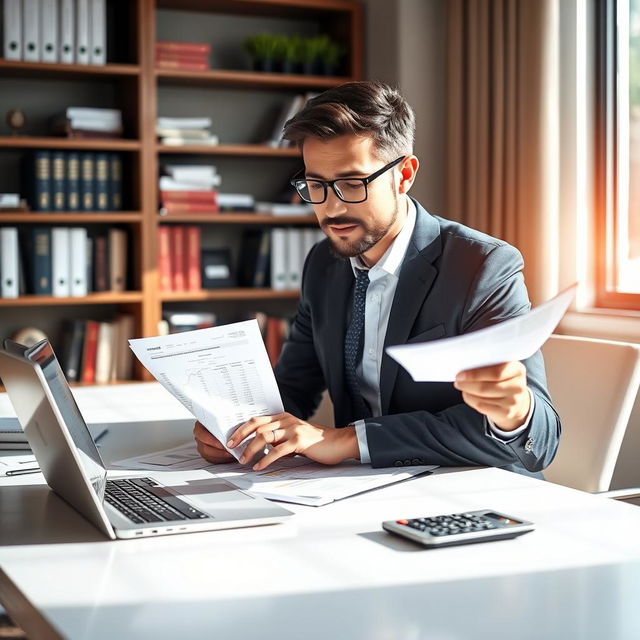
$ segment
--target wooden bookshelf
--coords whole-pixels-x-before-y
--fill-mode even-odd
[[[294,225],[317,224],[317,219],[313,216],[282,216],[266,215],[250,213],[214,213],[210,214],[167,214],[159,216],[158,223],[184,223],[215,224],[270,225]]]
[[[222,288],[197,291],[164,292],[160,295],[163,302],[198,301],[264,300],[274,300],[297,299],[299,292],[298,290],[275,290],[268,288]]]
[[[158,215],[158,177],[160,162],[196,163],[220,157],[220,174],[240,176],[244,166],[256,174],[256,162],[265,167],[265,175],[278,176],[272,183],[285,184],[300,154],[296,148],[275,148],[251,142],[264,139],[252,120],[248,122],[228,104],[235,91],[241,91],[266,130],[289,95],[322,90],[363,76],[363,11],[358,0],[135,0],[112,3],[109,43],[116,43],[108,53],[108,64],[101,66],[0,60],[0,114],[19,107],[27,114],[26,135],[8,135],[9,129],[0,122],[0,157],[11,170],[0,173],[0,191],[19,190],[18,160],[28,151],[36,149],[123,152],[123,193],[126,210],[102,212],[0,212],[0,225],[59,225],[116,226],[128,229],[128,261],[133,291],[92,293],[84,297],[68,298],[30,295],[0,300],[0,338],[22,326],[38,326],[37,317],[74,318],[88,312],[80,307],[91,306],[90,317],[107,320],[114,311],[134,314],[137,336],[155,336],[164,310],[212,309],[219,303],[243,310],[275,309],[293,314],[298,290],[277,291],[266,288],[233,288],[196,291],[160,292],[157,264],[158,229],[163,225],[195,224],[218,239],[215,246],[252,225],[265,227],[317,225],[315,216],[272,216],[252,212],[179,215]],[[279,24],[294,30],[296,21],[300,21],[302,35],[326,33],[346,46],[347,54],[339,76],[252,72],[242,50],[245,33],[278,32]],[[167,9],[195,27],[202,18],[225,21],[231,16],[237,31],[236,64],[214,63],[207,72],[155,68],[155,43],[157,39],[210,41],[217,56],[218,35],[207,33],[200,37],[194,32],[168,25],[173,31],[160,32],[159,21]],[[226,144],[173,146],[158,144],[155,133],[157,115],[198,116],[197,100],[203,96],[211,103],[215,123],[218,102],[232,120],[230,129],[220,124]],[[121,108],[126,139],[52,137],[45,134],[47,118],[71,105]],[[171,94],[176,112],[162,113],[159,106],[164,95]],[[228,132],[246,132],[256,132],[237,136],[238,145],[226,142],[234,139]],[[149,378],[139,366],[136,371],[137,378]]]

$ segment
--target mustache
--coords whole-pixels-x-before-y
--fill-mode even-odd
[[[320,227],[325,228],[331,225],[357,225],[361,224],[360,220],[351,217],[343,216],[337,216],[339,217],[326,218],[321,222]]]

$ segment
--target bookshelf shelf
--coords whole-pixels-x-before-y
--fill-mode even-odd
[[[31,77],[44,77],[49,78],[57,76],[63,77],[68,76],[84,76],[109,78],[122,76],[127,77],[140,75],[141,68],[137,65],[123,64],[110,64],[98,66],[92,65],[66,64],[14,61],[0,59],[0,76]]]
[[[64,305],[68,306],[87,305],[120,304],[141,303],[143,300],[142,292],[138,291],[128,291],[126,292],[113,292],[91,293],[83,297],[60,297],[29,295],[16,298],[0,298],[0,307],[44,306],[57,306]]]
[[[20,136],[5,136],[0,138],[0,148],[13,149],[29,148],[40,149],[71,149],[103,151],[137,151],[141,149],[141,144],[138,140],[119,139],[91,138],[34,137]]]
[[[269,225],[316,224],[318,220],[313,216],[278,216],[249,213],[216,213],[212,214],[174,214],[160,215],[158,219],[159,223],[188,223],[211,224],[245,224],[250,225],[254,224]]]
[[[115,213],[109,212],[99,213],[91,212],[87,213],[69,212],[43,213],[26,212],[22,213],[0,213],[0,224],[11,223],[23,224],[36,223],[42,224],[57,223],[70,223],[74,224],[83,223],[138,223],[142,222],[143,218],[142,214],[138,212],[119,212]]]
[[[155,73],[158,84],[200,86],[204,85],[217,86],[257,88],[310,89],[325,89],[352,80],[348,77],[316,76],[308,75],[224,70],[214,69],[203,71],[156,69]]]
[[[221,288],[221,289],[175,292],[162,292],[160,295],[163,302],[207,301],[253,300],[274,300],[297,299],[299,295],[299,290],[275,290],[268,288]]]
[[[264,145],[254,144],[242,144],[232,145],[226,144],[222,145],[207,146],[203,145],[183,145],[179,146],[161,145],[157,145],[157,152],[163,154],[193,154],[227,156],[247,156],[270,157],[300,157],[300,152],[295,148],[277,148]]]

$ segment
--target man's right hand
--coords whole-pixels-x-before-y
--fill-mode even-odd
[[[207,461],[215,464],[222,463],[235,462],[236,460],[212,434],[197,420],[193,431],[199,454]]]

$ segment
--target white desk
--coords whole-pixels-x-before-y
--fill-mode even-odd
[[[31,638],[62,637],[74,639],[253,638],[297,639],[360,638],[371,640],[435,638],[640,638],[640,508],[494,469],[443,472],[318,508],[293,506],[297,515],[293,522],[277,526],[110,542],[44,486],[40,474],[2,481],[0,497],[0,601]],[[486,506],[534,521],[538,530],[515,540],[427,551],[381,532],[380,521],[405,516],[462,511]],[[127,437],[132,455],[145,440],[132,429],[118,435],[116,427],[105,442],[103,452],[109,460],[109,442],[120,453]]]

